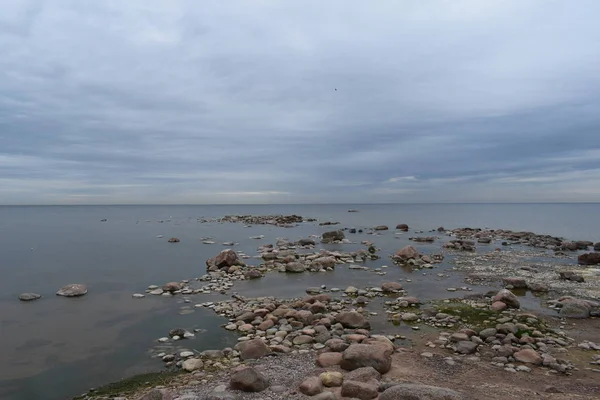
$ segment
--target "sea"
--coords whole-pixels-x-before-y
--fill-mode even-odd
[[[389,264],[386,277],[337,267],[336,272],[287,275],[274,272],[258,280],[237,283],[233,290],[245,296],[303,297],[306,287],[323,285],[340,287],[377,285],[384,281],[410,277],[409,294],[425,299],[444,298],[449,285],[461,285],[462,276],[454,274],[450,280],[438,280],[392,265],[389,255],[410,242],[408,238],[416,231],[427,232],[442,226],[448,229],[463,227],[522,230],[579,240],[600,241],[600,203],[554,204],[402,204],[270,205],[50,206],[0,206],[0,400],[64,400],[85,392],[91,388],[140,373],[161,370],[162,363],[150,350],[173,328],[198,329],[197,337],[184,343],[188,348],[200,351],[227,347],[236,344],[236,337],[219,327],[227,321],[204,308],[194,308],[192,313],[182,313],[182,296],[169,298],[149,295],[142,299],[132,299],[132,293],[143,293],[149,285],[196,278],[206,273],[205,261],[225,248],[222,242],[236,242],[233,248],[254,257],[258,246],[284,238],[295,240],[339,228],[366,229],[362,234],[346,235],[354,244],[318,246],[332,250],[350,251],[364,248],[360,241],[371,240],[381,249],[381,260],[366,262],[371,268]],[[242,224],[211,222],[201,223],[198,219],[214,219],[229,215],[269,215],[294,214],[319,220],[290,228],[261,225],[246,227]],[[65,298],[54,295],[58,289],[69,283],[87,284],[89,294],[79,298]],[[228,298],[232,295],[204,294],[191,296],[192,304]],[[43,298],[32,302],[20,302],[17,297],[24,292],[40,293]],[[426,253],[439,251],[440,243],[419,244],[415,247]],[[367,229],[379,225],[388,225],[391,229],[372,236]],[[393,228],[400,223],[408,224],[411,231],[400,235]],[[435,272],[450,270],[452,265],[446,261]],[[318,226],[324,221],[341,222],[335,226]],[[167,243],[169,237],[179,237],[180,243]],[[382,329],[403,329],[382,323]],[[260,264],[260,259],[248,259],[247,264]],[[536,300],[530,299],[524,303],[535,308]],[[216,244],[202,244],[208,237]],[[263,239],[250,239],[263,234]]]

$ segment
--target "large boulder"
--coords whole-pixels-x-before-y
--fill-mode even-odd
[[[409,230],[409,228],[407,224],[398,224],[396,227],[396,229],[403,231],[405,231],[405,232]]]
[[[587,302],[580,300],[576,299],[572,299],[567,301],[562,302],[562,307],[559,312],[559,316],[563,318],[578,319],[582,319],[589,318],[590,314],[591,308]]]
[[[409,245],[399,250],[394,254],[393,258],[399,261],[407,261],[410,259],[418,259],[419,257],[419,252],[412,246]]]
[[[506,289],[502,289],[493,297],[493,302],[501,302],[505,304],[509,307],[518,309],[519,307],[520,309],[520,303],[516,296],[510,290]]]
[[[586,253],[578,256],[578,263],[581,265],[595,265],[600,264],[600,252],[595,252],[591,253]]]
[[[599,252],[600,252],[600,242],[598,242],[594,244],[593,247],[594,251]]]
[[[346,238],[343,231],[339,230],[337,231],[332,231],[326,232],[322,234],[322,243],[331,243],[335,241],[340,241]]]
[[[426,385],[418,384],[403,383],[401,384],[395,385],[387,389],[379,395],[379,400],[461,400],[464,398],[457,392],[450,389]]]
[[[368,320],[361,314],[355,311],[350,311],[348,312],[344,312],[338,313],[335,317],[335,322],[342,324],[343,328],[356,329],[370,329],[370,324]]]
[[[224,268],[228,268],[232,266],[240,264],[240,260],[237,254],[234,250],[230,249],[225,249],[220,252],[213,260],[213,265],[220,269]]]
[[[341,395],[347,398],[351,398],[363,400],[368,400],[376,398],[379,394],[378,390],[379,386],[377,381],[369,382],[370,383],[347,380],[344,380],[342,386]]]
[[[311,376],[306,378],[300,385],[299,388],[300,392],[308,396],[314,396],[320,393],[324,390],[322,382],[320,377],[315,376]]]
[[[177,282],[167,282],[162,288],[163,291],[168,292],[173,292],[178,291],[182,289],[182,287],[181,283]]]
[[[343,358],[340,365],[343,369],[351,371],[363,367],[372,367],[380,373],[385,374],[390,370],[392,361],[391,356],[392,353],[385,346],[376,344],[351,344],[343,353]]]
[[[77,297],[85,295],[88,291],[86,285],[82,284],[70,284],[65,286],[58,290],[56,294],[60,296],[69,297]]]
[[[257,359],[261,358],[270,353],[269,347],[260,339],[251,339],[251,340],[240,342],[238,346],[236,346],[240,352],[240,358],[243,360],[253,359]]]
[[[402,290],[403,288],[401,284],[397,282],[384,282],[381,286],[382,291],[385,293],[394,293]]]
[[[246,392],[260,392],[266,389],[269,385],[267,378],[262,374],[252,367],[248,367],[236,372],[231,376],[230,381],[230,388],[236,390],[240,390]]]
[[[532,364],[537,365],[542,365],[542,358],[535,350],[526,348],[514,353],[513,356],[515,360],[519,362]]]
[[[350,380],[362,382],[369,382],[373,380],[381,380],[381,374],[376,370],[372,367],[362,367],[349,372],[346,374],[345,379]]]

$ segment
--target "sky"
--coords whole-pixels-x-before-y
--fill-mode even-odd
[[[0,204],[133,204],[462,202],[600,202],[600,37],[600,1],[508,0],[287,1],[103,0],[0,0]]]

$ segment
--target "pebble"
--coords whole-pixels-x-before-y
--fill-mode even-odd
[[[145,296],[145,295],[140,293],[136,293],[131,296],[134,298],[144,298]]]

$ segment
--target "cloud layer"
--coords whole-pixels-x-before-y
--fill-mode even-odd
[[[600,3],[594,0],[577,2],[504,0],[384,1],[375,4],[359,1],[198,1],[120,0],[94,2],[75,0],[16,0],[0,3],[0,204],[404,202],[600,201],[600,53],[598,49]]]

